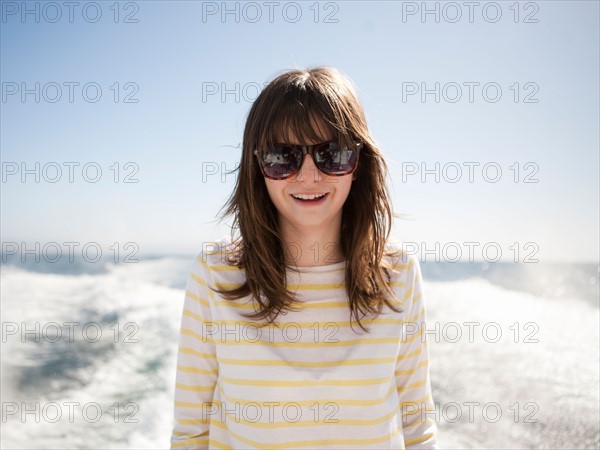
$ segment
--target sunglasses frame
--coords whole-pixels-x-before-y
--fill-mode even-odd
[[[273,180],[285,180],[291,178],[299,172],[303,164],[305,155],[309,154],[316,168],[324,174],[328,176],[345,176],[354,173],[358,167],[360,151],[363,147],[363,143],[359,141],[351,141],[355,148],[351,150],[356,151],[356,163],[353,169],[349,172],[341,174],[328,174],[321,169],[315,160],[314,153],[315,149],[326,144],[329,144],[333,142],[338,143],[334,140],[330,140],[311,145],[296,145],[281,143],[273,144],[276,146],[280,145],[302,149],[302,158],[300,166],[295,171],[284,177],[273,177],[266,174],[260,161],[258,149],[254,149],[254,155],[256,155],[259,168],[264,177]]]

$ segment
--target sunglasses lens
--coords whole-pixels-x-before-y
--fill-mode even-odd
[[[314,157],[319,169],[325,173],[331,175],[344,175],[350,173],[355,169],[357,160],[357,153],[353,149],[346,146],[340,148],[337,142],[324,143],[321,147],[315,149]]]
[[[300,166],[302,158],[302,151],[294,148],[294,147],[282,145],[271,147],[271,148],[262,153],[260,160],[261,165],[266,176],[278,179],[284,179],[288,177],[298,170]]]

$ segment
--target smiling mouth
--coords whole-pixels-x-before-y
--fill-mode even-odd
[[[316,203],[325,199],[328,194],[329,193],[327,193],[323,194],[306,195],[300,194],[291,194],[292,197],[296,200],[301,202],[310,203]]]

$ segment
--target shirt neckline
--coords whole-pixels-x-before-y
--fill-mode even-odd
[[[322,265],[314,266],[300,266],[296,267],[296,266],[285,265],[286,271],[297,271],[303,273],[309,273],[322,272],[333,271],[339,269],[344,268],[346,264],[346,260],[340,262]]]

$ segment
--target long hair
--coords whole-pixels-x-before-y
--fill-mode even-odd
[[[278,213],[268,194],[265,180],[253,151],[271,146],[278,137],[287,135],[290,130],[298,137],[318,141],[322,137],[314,127],[314,121],[318,118],[339,141],[357,140],[363,143],[354,180],[342,210],[340,246],[346,260],[345,285],[349,301],[350,314],[362,329],[368,331],[359,320],[369,313],[381,313],[384,303],[397,312],[402,312],[389,301],[387,293],[397,302],[389,283],[392,264],[383,257],[398,255],[385,247],[391,230],[393,215],[386,183],[388,169],[381,152],[370,135],[364,112],[351,83],[339,70],[329,67],[317,67],[304,70],[292,70],[279,75],[264,88],[251,107],[244,130],[241,160],[235,187],[224,208],[221,220],[233,215],[231,246],[225,250],[223,261],[245,271],[246,281],[240,286],[231,290],[211,288],[226,299],[233,300],[252,294],[258,305],[254,313],[244,314],[245,317],[273,322],[282,310],[292,310],[298,300],[286,287],[284,250],[278,222]],[[234,236],[235,229],[239,229],[239,236]]]

